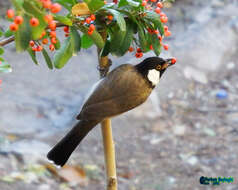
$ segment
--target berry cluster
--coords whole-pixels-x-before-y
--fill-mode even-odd
[[[86,17],[82,23],[83,24],[87,26],[88,26],[88,33],[87,31],[88,35],[92,35],[96,27],[95,28],[94,22],[96,18],[97,17],[93,14],[88,17]]]
[[[32,39],[29,43],[29,45],[33,51],[40,51],[44,50],[42,45],[44,45],[48,44],[50,39],[51,44],[49,45],[49,49],[52,51],[56,50],[55,49],[55,44],[57,43],[56,32],[56,22],[53,17],[52,14],[49,13],[44,16],[45,21],[48,25],[48,29],[51,31],[48,31],[44,30],[38,40],[33,41]],[[16,32],[21,24],[22,24],[24,20],[22,16],[18,16],[14,17],[16,15],[15,14],[14,10],[10,9],[7,12],[7,16],[10,20],[14,18],[14,23],[12,23],[9,27],[11,31]],[[52,3],[52,1],[50,0],[39,0],[41,3],[43,8],[47,9],[52,13],[58,13],[61,9],[61,5],[57,3]],[[30,20],[30,25],[33,27],[37,27],[40,23],[38,19],[39,18],[32,17]],[[69,28],[63,28],[67,36],[69,32]]]
[[[160,10],[163,8],[163,3],[161,2],[157,2],[159,0],[143,0],[141,4],[141,6],[145,7],[145,9],[150,10],[152,10],[153,8],[153,6],[156,2],[156,8],[155,6],[154,11],[158,14],[160,15],[160,21],[164,24],[168,22],[168,18],[166,14]],[[166,44],[163,44],[162,39],[163,41],[163,36],[160,36],[158,30],[154,30],[150,28],[147,28],[148,33],[150,34],[154,34],[158,35],[158,40],[159,40],[161,45],[163,46],[164,50],[168,50],[169,48],[170,47]],[[164,37],[167,37],[171,36],[171,30],[170,32],[168,26],[164,25]],[[140,48],[137,48],[135,55],[136,58],[140,58],[144,55],[143,54]],[[134,50],[133,46],[132,48],[131,46],[128,51],[131,52],[135,51]],[[150,48],[150,50],[153,50],[153,47],[151,43]],[[145,13],[141,14],[144,16],[147,14]]]

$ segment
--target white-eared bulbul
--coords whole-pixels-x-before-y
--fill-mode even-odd
[[[121,114],[134,108],[146,101],[151,92],[158,83],[163,74],[168,67],[176,62],[176,59],[163,59],[159,57],[151,57],[146,59],[134,66],[130,64],[124,64],[114,69],[104,78],[100,80],[85,102],[77,118],[79,121],[63,139],[57,144],[53,148],[47,155],[48,159],[54,162],[56,165],[63,166],[66,162],[72,153],[81,141],[88,133],[91,130],[99,123],[105,119]]]

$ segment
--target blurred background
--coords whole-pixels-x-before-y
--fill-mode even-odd
[[[212,185],[206,186],[199,184],[200,176],[213,177],[234,177],[234,182],[230,184],[222,184],[214,188],[225,190],[238,190],[238,168],[238,40],[238,0],[213,0],[209,1],[197,0],[177,0],[172,7],[164,10],[169,18],[169,27],[173,35],[167,41],[170,47],[168,52],[163,52],[162,57],[177,57],[177,64],[169,69],[163,77],[158,87],[145,104],[138,108],[112,120],[116,151],[119,190],[187,190],[214,189]],[[9,74],[1,74],[0,78],[3,82],[0,87],[0,190],[61,190],[88,189],[92,190],[105,189],[104,161],[100,127],[95,128],[80,145],[71,157],[67,166],[62,169],[56,169],[46,162],[46,154],[50,149],[72,126],[76,122],[75,117],[88,90],[98,79],[96,56],[96,49],[92,48],[83,51],[61,70],[49,71],[42,58],[40,66],[35,66],[26,53],[16,54],[13,43],[6,46],[5,59],[13,66],[13,72]],[[126,63],[136,64],[146,57],[154,55],[149,53],[141,59],[135,59],[133,55],[128,54],[122,58],[112,57],[113,67]],[[9,1],[0,0],[0,27],[7,28],[9,23],[4,20],[5,11],[10,7]]]

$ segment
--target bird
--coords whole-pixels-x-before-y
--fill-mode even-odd
[[[47,158],[57,166],[64,166],[72,153],[87,134],[99,123],[108,118],[114,117],[130,110],[144,103],[160,80],[166,69],[171,65],[175,64],[176,60],[175,58],[165,59],[156,56],[154,57],[149,57],[145,59],[137,65],[127,64],[122,64],[110,72],[96,84],[84,102],[80,112],[76,117],[78,121],[74,127],[51,149],[47,155]]]

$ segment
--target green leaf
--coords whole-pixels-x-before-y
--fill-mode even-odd
[[[42,53],[44,57],[46,62],[49,69],[53,69],[53,64],[50,57],[49,56],[46,50],[44,49],[43,48]]]
[[[63,67],[73,55],[74,47],[73,49],[72,41],[71,37],[68,37],[63,43],[60,49],[55,53],[53,62],[55,67],[59,69]]]
[[[118,55],[118,47],[119,49],[122,45],[123,44],[126,33],[126,31],[123,31],[119,30],[119,28],[117,25],[114,29],[114,30],[111,34],[110,50],[110,51],[113,55],[114,54]]]
[[[36,58],[35,51],[32,50],[32,48],[28,47],[27,50],[33,61],[36,65],[39,65],[37,59]]]
[[[61,46],[60,41],[56,36],[57,43],[56,41],[56,44],[54,44],[56,50],[60,49]]]
[[[0,61],[4,62],[6,60],[4,58],[0,57]]]
[[[32,39],[36,40],[39,39],[39,38],[47,25],[47,24],[44,19],[44,15],[45,13],[44,11],[39,9],[36,4],[35,1],[24,1],[23,6],[23,7],[25,10],[27,12],[33,15],[39,20],[39,25],[35,27],[31,27],[32,29]]]
[[[104,6],[104,1],[102,0],[83,0],[88,6],[88,7],[91,12],[95,12],[96,11],[102,7]]]
[[[106,9],[110,12],[111,12],[116,20],[119,27],[121,31],[126,31],[126,23],[124,19],[124,18],[121,13],[113,9]]]
[[[23,22],[19,27],[19,28],[15,33],[15,44],[17,52],[21,52],[27,49],[29,45],[29,41],[31,40],[30,34],[31,32],[31,28],[28,21],[30,20],[26,17],[24,17],[24,20],[27,22]]]
[[[156,34],[152,34],[151,37],[152,44],[154,52],[157,56],[159,56],[161,52],[161,45],[157,35]]]
[[[120,0],[118,6],[119,8],[124,6],[128,5],[128,4],[127,0]]]
[[[9,37],[15,34],[9,29],[4,33],[4,37]]]
[[[140,4],[141,3],[131,0],[127,0],[128,4],[134,7],[138,7]]]
[[[147,46],[146,35],[144,30],[143,27],[142,28],[139,24],[138,26],[138,34],[140,45],[141,48],[143,52],[147,51]]]
[[[2,63],[0,66],[0,72],[7,73],[12,72],[12,69],[10,65],[6,63]]]
[[[162,22],[160,21],[160,17],[157,13],[149,11],[146,11],[146,16],[142,17],[145,19],[153,23],[155,27],[156,30],[158,28],[161,35],[162,37],[164,34],[164,28]]]
[[[85,49],[87,49],[91,47],[94,43],[92,39],[87,35],[83,34],[83,35],[81,39],[81,47]]]
[[[64,0],[56,0],[55,2],[59,3],[60,4],[70,12],[71,12],[72,6],[74,5],[70,5]]]
[[[13,0],[11,1],[14,6],[15,7],[17,11],[19,11],[23,8],[22,7],[24,0]]]
[[[73,49],[73,55],[77,55],[77,52],[80,51],[81,47],[81,39],[80,35],[75,27],[70,27],[70,36],[72,41]]]
[[[4,52],[4,50],[1,46],[0,48],[0,54],[1,56]]]
[[[69,17],[54,14],[54,19],[60,22],[61,23],[66,24],[64,25],[72,26],[73,23],[72,23],[71,19],[67,18]]]
[[[3,35],[3,32],[0,28],[0,37],[4,36]]]
[[[100,54],[100,58],[101,57],[107,56],[110,52],[110,42],[111,41],[107,40]]]
[[[129,20],[126,25],[127,27],[126,33],[125,36],[121,42],[120,46],[118,46],[117,50],[116,55],[121,56],[123,56],[128,50],[133,39],[133,26],[131,22]]]

